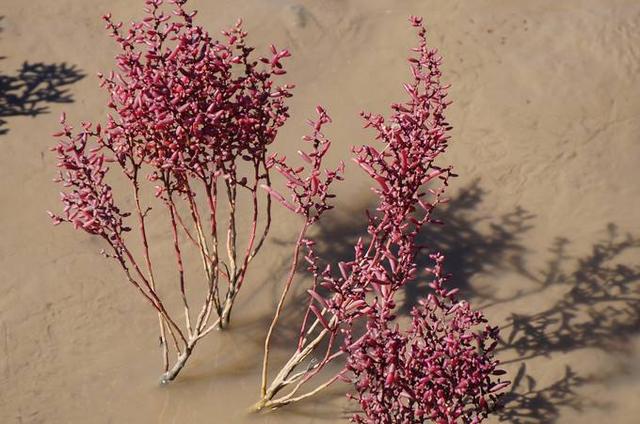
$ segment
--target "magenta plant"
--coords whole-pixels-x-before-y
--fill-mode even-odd
[[[104,125],[84,123],[78,133],[62,118],[63,130],[54,135],[60,140],[54,150],[58,156],[60,173],[57,179],[66,190],[61,196],[64,209],[61,214],[50,213],[55,224],[66,222],[104,240],[109,249],[105,255],[116,260],[128,280],[158,313],[164,364],[163,383],[173,380],[182,369],[197,343],[214,329],[227,327],[234,302],[244,282],[248,267],[264,243],[271,224],[271,200],[258,186],[271,186],[269,146],[288,117],[287,100],[293,85],[275,85],[275,79],[285,73],[282,61],[290,52],[271,47],[271,56],[254,59],[240,21],[230,30],[221,32],[225,41],[216,41],[201,27],[193,24],[195,13],[184,10],[186,0],[171,0],[173,11],[163,12],[163,0],[145,0],[146,17],[125,30],[108,15],[104,16],[106,27],[121,49],[116,58],[118,70],[100,78],[109,96],[108,106],[112,112]],[[151,204],[158,205],[168,223],[167,232],[172,237],[177,280],[173,286],[162,285],[153,264],[154,241],[148,237],[148,223]],[[203,277],[190,277],[205,281],[199,309],[192,309],[195,286],[188,281],[184,263],[185,249],[194,249],[202,260]],[[130,187],[134,210],[125,212],[118,197],[127,195],[111,186],[106,177],[111,168],[119,168]],[[181,319],[167,307],[169,293],[178,293],[184,315]],[[249,217],[246,233],[240,230],[236,221],[243,210]],[[238,204],[240,194],[250,199],[248,208]],[[154,198],[145,204],[144,192],[155,194]],[[170,367],[170,351],[174,348],[175,363]],[[134,226],[139,236],[130,234]]]
[[[343,180],[344,163],[341,163],[335,170],[328,170],[322,167],[324,158],[332,142],[324,136],[322,130],[324,125],[332,121],[322,107],[318,106],[316,110],[318,115],[317,121],[307,121],[313,130],[311,135],[304,136],[303,140],[311,144],[310,152],[298,151],[299,156],[307,164],[294,169],[286,163],[286,158],[272,157],[270,163],[287,181],[286,185],[291,193],[289,200],[271,188],[264,185],[265,190],[288,209],[304,218],[298,237],[294,245],[291,266],[265,340],[261,389],[261,402],[257,406],[258,410],[266,406],[286,404],[309,396],[313,393],[295,397],[297,390],[327,362],[329,358],[293,378],[290,376],[292,368],[285,367],[278,375],[269,388],[267,386],[271,337],[282,312],[284,304],[297,272],[301,251],[304,246],[311,247],[313,243],[306,235],[311,226],[318,221],[324,212],[333,208],[328,201],[336,196],[329,191],[332,182]],[[309,346],[303,346],[305,338],[301,332],[296,353],[291,362],[291,367],[295,367],[308,356],[322,339],[325,333]],[[279,390],[285,386],[294,383],[298,383],[295,389],[284,398],[277,401],[271,400]],[[303,332],[312,310],[318,320],[323,320],[322,313],[311,303],[302,327]],[[334,340],[332,336],[327,352],[331,352]]]
[[[255,409],[275,408],[312,396],[340,378],[355,383],[356,393],[352,397],[358,401],[364,413],[354,416],[354,421],[375,423],[454,422],[459,419],[481,420],[495,403],[497,393],[509,383],[493,382],[491,375],[501,375],[493,356],[498,328],[486,326],[477,330],[485,321],[480,313],[472,311],[467,303],[456,300],[456,289],[445,290],[440,254],[435,256],[433,291],[412,312],[413,320],[409,330],[403,330],[395,323],[398,292],[418,277],[417,258],[426,247],[418,244],[417,237],[427,223],[440,223],[431,216],[436,206],[447,201],[443,196],[453,168],[437,166],[436,160],[446,149],[451,127],[445,119],[447,88],[440,83],[440,58],[437,51],[427,48],[425,31],[420,18],[411,17],[411,24],[418,28],[419,46],[413,49],[418,55],[409,59],[414,81],[403,86],[409,97],[406,102],[392,105],[393,113],[388,122],[381,116],[364,113],[365,127],[373,128],[382,147],[365,146],[354,148],[354,161],[377,183],[373,190],[379,196],[375,213],[368,213],[368,240],[359,239],[354,248],[354,260],[339,263],[335,273],[332,264],[322,266],[313,249],[314,242],[303,237],[308,225],[308,218],[296,243],[293,263],[285,284],[280,302],[266,340],[260,400]],[[298,253],[303,246],[309,251],[305,257],[313,279],[308,308],[301,325],[296,350],[269,382],[269,340],[295,275]],[[343,362],[327,379],[304,391],[302,387],[342,356]],[[314,186],[291,181],[294,199],[308,197]],[[303,207],[285,204],[291,210],[306,217]],[[357,333],[357,324],[365,322],[366,331],[362,336]],[[272,196],[285,203],[285,197],[269,189]]]
[[[497,404],[499,392],[511,383],[492,380],[492,376],[504,374],[493,357],[498,338],[498,328],[489,326],[481,312],[471,310],[469,303],[456,298],[457,289],[447,290],[444,285],[447,279],[443,272],[443,255],[435,254],[431,257],[436,263],[432,270],[435,279],[429,286],[435,291],[411,310],[412,321],[408,329],[404,330],[394,323],[394,300],[389,296],[380,296],[368,315],[365,336],[356,343],[346,342],[347,368],[357,394],[349,396],[359,403],[363,413],[354,415],[352,422],[377,424],[410,423],[480,423]]]

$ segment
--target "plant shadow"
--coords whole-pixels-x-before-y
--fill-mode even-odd
[[[56,103],[73,103],[73,98],[66,87],[86,77],[76,66],[65,63],[47,64],[41,62],[31,63],[25,61],[14,75],[0,74],[0,136],[9,132],[6,127],[7,121],[3,118],[19,116],[29,116],[33,117],[49,112],[49,104]]]
[[[509,390],[502,399],[503,407],[497,410],[496,414],[499,421],[504,421],[515,424],[555,423],[559,417],[561,408],[571,408],[575,410],[583,410],[585,403],[577,393],[576,388],[587,383],[587,380],[577,375],[570,367],[566,367],[564,376],[560,379],[545,387],[537,388],[537,382],[527,370],[526,364],[522,362]]]
[[[592,246],[592,252],[576,260],[577,267],[569,273],[564,272],[566,262],[572,260],[565,252],[569,242],[565,239],[557,239],[554,249],[556,256],[549,264],[548,269],[536,281],[541,287],[560,286],[566,289],[561,299],[546,309],[532,315],[511,314],[508,325],[503,329],[503,333],[508,329],[509,333],[503,342],[503,349],[514,349],[520,361],[541,356],[548,356],[554,352],[563,352],[585,348],[597,348],[610,352],[615,351],[624,352],[631,336],[640,333],[640,268],[637,264],[629,265],[619,260],[622,256],[640,248],[640,239],[629,234],[622,236],[615,225],[608,224],[606,238]]]
[[[633,337],[640,334],[640,266],[636,263],[628,264],[626,259],[640,249],[640,239],[629,234],[621,235],[615,224],[609,224],[606,229],[606,236],[599,242],[593,245],[590,253],[573,261],[575,265],[572,271],[566,272],[567,264],[573,260],[566,252],[569,241],[563,238],[557,239],[552,250],[554,256],[545,269],[537,273],[523,271],[526,276],[534,280],[538,287],[530,292],[521,294],[521,298],[533,297],[546,288],[564,288],[560,299],[540,311],[527,315],[511,312],[508,324],[502,328],[503,339],[498,350],[515,353],[515,358],[502,362],[519,364],[520,368],[510,392],[505,398],[504,408],[498,412],[499,420],[514,423],[555,423],[559,417],[560,408],[570,408],[581,412],[584,408],[607,407],[601,403],[593,400],[585,402],[574,390],[581,385],[599,382],[594,378],[584,378],[567,366],[565,377],[542,389],[535,389],[535,378],[525,372],[525,361],[537,358],[549,358],[555,353],[566,353],[593,347],[609,354],[631,355],[630,343]]]

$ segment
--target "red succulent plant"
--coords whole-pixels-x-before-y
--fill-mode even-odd
[[[291,55],[272,46],[269,56],[255,58],[240,21],[232,28],[222,32],[223,41],[216,41],[203,27],[193,24],[195,13],[184,10],[185,0],[171,0],[172,10],[165,11],[162,0],[145,0],[145,17],[125,30],[122,23],[114,22],[110,14],[104,16],[107,29],[122,51],[115,57],[118,70],[99,77],[109,96],[108,107],[112,110],[104,125],[83,124],[82,132],[75,134],[65,122],[55,149],[59,156],[60,181],[66,189],[62,196],[64,211],[59,215],[51,214],[55,223],[72,222],[75,227],[104,238],[114,251],[108,255],[117,259],[128,279],[152,304],[159,314],[164,361],[163,382],[174,379],[186,362],[197,342],[214,329],[228,327],[232,307],[245,278],[248,266],[263,245],[271,224],[271,200],[259,187],[271,185],[268,150],[289,115],[286,101],[291,95],[292,85],[277,85],[275,80],[286,73],[282,61]],[[148,215],[153,209],[143,201],[145,191],[154,193],[169,225],[167,233],[172,235],[178,281],[175,287],[183,305],[184,323],[179,326],[177,317],[165,306],[169,296],[160,297],[152,260],[154,243],[148,236]],[[132,248],[139,240],[127,236],[129,215],[120,211],[111,186],[103,178],[111,166],[119,168],[132,188],[135,211],[132,218],[139,230],[141,246]],[[198,313],[193,315],[184,265],[184,251],[193,247],[202,259],[205,288]],[[249,216],[248,230],[242,236],[236,220],[242,212]],[[171,337],[176,356],[175,364],[170,368],[167,331]],[[238,204],[238,197],[247,194],[250,200],[249,207]],[[137,250],[142,252],[142,259],[136,257]],[[172,291],[163,287],[163,294]]]
[[[501,375],[493,356],[498,328],[486,326],[478,330],[485,321],[481,313],[470,310],[469,304],[456,298],[457,289],[448,290],[443,287],[442,255],[435,255],[433,291],[412,310],[412,326],[402,330],[396,323],[396,302],[401,290],[418,277],[417,260],[427,246],[418,245],[417,238],[424,225],[439,222],[432,217],[433,208],[447,201],[443,196],[450,177],[454,176],[451,166],[441,167],[435,162],[447,148],[450,126],[445,117],[447,87],[441,84],[440,57],[436,51],[427,47],[425,29],[420,18],[412,17],[411,24],[418,29],[419,45],[414,50],[418,55],[409,59],[413,81],[403,86],[410,99],[392,105],[392,114],[388,121],[380,115],[364,113],[365,127],[373,127],[381,147],[365,146],[354,148],[354,161],[374,180],[378,203],[375,211],[367,213],[369,238],[357,240],[352,261],[338,263],[336,271],[332,265],[323,265],[313,250],[314,242],[301,238],[297,239],[295,260],[285,286],[275,321],[292,282],[299,249],[304,245],[307,249],[308,270],[313,276],[313,284],[309,292],[309,304],[301,326],[296,350],[268,385],[268,341],[274,328],[272,323],[265,348],[261,397],[255,408],[274,408],[312,396],[339,378],[355,383],[356,394],[351,397],[358,400],[363,412],[354,416],[354,421],[376,423],[411,423],[429,421],[451,423],[464,418],[476,422],[484,418],[497,399],[497,393],[509,383],[492,381],[492,375]],[[346,357],[343,367],[330,378],[301,394],[299,389],[339,357]],[[294,198],[305,197],[310,187],[293,182],[289,187],[302,193],[294,193]],[[365,322],[365,334],[357,333],[358,324]],[[283,195],[272,192],[273,196],[284,202]],[[290,386],[288,393],[277,397],[278,393]],[[299,214],[302,208],[286,205]]]

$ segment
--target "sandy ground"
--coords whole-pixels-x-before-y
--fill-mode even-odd
[[[451,205],[440,214],[449,225],[429,231],[426,239],[449,256],[449,267],[466,296],[504,328],[500,355],[515,382],[505,407],[491,422],[530,423],[637,423],[640,415],[640,227],[638,223],[640,204],[640,3],[634,0],[560,1],[276,0],[234,1],[194,0],[199,22],[214,32],[244,16],[251,40],[264,50],[270,41],[292,50],[289,80],[298,84],[292,118],[277,141],[282,152],[294,151],[315,103],[325,104],[335,120],[328,134],[336,141],[331,160],[346,157],[350,145],[369,142],[371,134],[361,130],[358,110],[387,111],[389,103],[402,98],[401,83],[409,77],[405,59],[415,37],[405,20],[410,13],[425,16],[432,44],[445,56],[445,80],[453,84],[450,119],[456,129],[448,158],[461,176],[453,182]],[[0,70],[0,148],[0,423],[341,423],[349,406],[343,399],[344,387],[337,386],[316,400],[261,417],[244,413],[257,394],[260,345],[296,227],[281,219],[241,294],[232,333],[213,336],[203,343],[180,379],[167,388],[156,384],[160,367],[154,314],[124,281],[117,268],[98,255],[99,242],[68,228],[52,228],[44,210],[57,208],[57,188],[51,183],[55,160],[49,152],[59,113],[65,109],[72,120],[99,120],[104,114],[104,96],[97,86],[95,72],[110,70],[115,49],[98,18],[107,9],[124,20],[141,16],[140,0],[0,0]],[[317,234],[334,256],[343,253],[362,229],[362,211],[372,200],[362,174],[351,166],[348,182],[339,188],[339,208],[329,216]],[[158,244],[167,243],[159,227],[151,236]],[[407,294],[408,302],[421,291],[413,288]],[[279,208],[276,218],[289,217]]]

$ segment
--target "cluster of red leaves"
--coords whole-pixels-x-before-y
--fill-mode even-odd
[[[509,382],[493,381],[492,376],[505,374],[497,368],[498,362],[493,357],[498,335],[498,328],[487,325],[482,313],[472,310],[467,302],[458,300],[456,296],[457,289],[448,290],[444,288],[447,276],[443,275],[442,263],[444,259],[442,255],[432,255],[435,265],[431,271],[435,279],[430,285],[434,292],[412,309],[410,327],[404,331],[394,322],[393,303],[380,302],[370,312],[364,337],[347,347],[348,355],[347,369],[351,372],[356,391],[352,397],[360,403],[363,413],[353,416],[353,422],[379,424],[432,422],[437,424],[470,423],[476,424],[483,420],[497,403],[499,391],[508,386]]]
[[[59,173],[54,181],[71,190],[60,194],[64,207],[62,217],[49,212],[54,224],[69,222],[77,229],[81,229],[91,234],[102,236],[112,243],[118,245],[122,244],[122,234],[131,230],[124,225],[124,219],[131,214],[120,211],[114,202],[111,186],[104,181],[108,170],[105,157],[98,148],[88,149],[87,143],[90,137],[94,137],[98,135],[89,123],[82,123],[83,130],[77,134],[73,134],[73,128],[65,122],[65,114],[61,118],[62,130],[54,135],[60,138],[60,142],[52,149],[57,153]]]
[[[71,134],[71,127],[67,126],[54,136],[81,140],[84,147],[91,136],[97,138],[97,146],[89,152],[91,157],[103,157],[102,148],[112,152],[113,159],[119,163],[128,177],[132,179],[143,163],[150,164],[156,171],[149,175],[149,180],[168,179],[181,191],[189,189],[184,184],[189,176],[200,178],[209,188],[219,175],[244,187],[249,179],[237,176],[238,159],[252,163],[256,169],[266,170],[266,150],[289,115],[285,99],[291,96],[292,85],[274,86],[274,77],[285,74],[281,60],[290,56],[289,52],[271,47],[272,57],[254,60],[251,55],[253,48],[244,44],[247,33],[242,30],[240,21],[231,29],[223,32],[227,42],[214,41],[203,28],[192,23],[195,12],[189,13],[182,8],[187,0],[170,0],[175,6],[173,13],[180,21],[160,10],[163,0],[145,0],[147,16],[140,22],[134,22],[125,34],[121,33],[122,23],[113,23],[110,13],[104,16],[109,31],[123,51],[115,57],[120,72],[111,72],[109,76],[100,75],[102,86],[106,87],[110,99],[108,105],[116,114],[109,116],[105,128],[98,124],[94,132],[84,131],[76,136]],[[55,149],[59,152],[65,151],[67,142],[63,138]],[[267,179],[266,173],[256,172],[257,180]],[[71,174],[66,187],[76,179]],[[83,149],[77,151],[88,161]],[[157,195],[166,188],[159,185]]]
[[[313,296],[324,309],[332,312],[337,322],[348,323],[347,318],[353,319],[372,311],[367,295],[372,292],[392,303],[395,293],[417,276],[416,256],[421,252],[415,240],[423,225],[435,221],[431,216],[435,206],[448,200],[441,198],[448,180],[452,175],[451,167],[441,168],[433,162],[447,147],[449,125],[444,118],[444,111],[449,103],[445,99],[447,89],[440,84],[440,60],[435,51],[426,48],[425,31],[418,19],[413,19],[414,25],[419,26],[420,47],[416,49],[419,57],[410,59],[414,81],[404,86],[411,99],[404,103],[392,105],[393,113],[388,124],[381,115],[363,114],[366,122],[365,127],[372,127],[377,133],[376,138],[384,147],[363,146],[354,148],[354,160],[378,185],[372,190],[378,195],[379,201],[375,213],[367,213],[370,241],[359,240],[354,247],[354,260],[338,263],[340,274],[335,276],[330,267],[323,268],[317,264],[317,259],[311,251],[307,259],[319,287],[330,293],[328,299],[316,290]],[[442,186],[434,185],[439,180]]]
[[[416,257],[420,250],[415,241],[422,227],[428,223],[437,221],[432,218],[432,212],[437,205],[448,201],[442,198],[449,177],[453,176],[451,167],[441,168],[433,162],[447,147],[449,124],[445,121],[444,112],[449,103],[445,99],[447,89],[440,84],[440,59],[435,51],[426,48],[425,31],[418,20],[413,20],[414,24],[419,26],[420,47],[416,49],[419,57],[410,59],[414,80],[411,85],[405,83],[405,89],[411,98],[405,103],[392,105],[393,113],[388,124],[383,116],[363,113],[366,122],[365,127],[372,127],[377,133],[376,139],[384,146],[381,150],[371,146],[354,147],[354,161],[378,184],[373,190],[380,197],[375,214],[368,214],[368,232],[371,238],[367,245],[360,239],[355,247],[353,260],[339,265],[341,275],[332,277],[330,272],[324,272],[320,286],[338,295],[327,301],[337,313],[346,310],[343,301],[364,300],[366,294],[373,289],[384,297],[395,292],[417,276]],[[442,181],[442,186],[434,186],[437,180]]]
[[[204,28],[191,24],[195,12],[187,13],[183,8],[184,0],[172,0],[176,7],[174,14],[182,20],[176,22],[159,9],[163,0],[146,0],[148,18],[132,25],[126,34],[121,34],[121,23],[114,23],[108,14],[104,18],[112,35],[122,48],[122,53],[116,57],[119,72],[102,77],[102,84],[108,89],[110,97],[109,107],[116,112],[118,119],[109,118],[106,134],[102,141],[122,161],[131,156],[138,157],[160,171],[168,169],[175,173],[186,171],[204,180],[216,173],[234,177],[238,157],[257,165],[264,162],[266,149],[288,117],[285,99],[291,96],[291,85],[275,86],[272,78],[285,73],[280,60],[291,55],[285,50],[279,51],[272,46],[272,57],[254,60],[251,55],[253,49],[245,44],[246,33],[242,29],[240,20],[232,29],[223,32],[227,42],[214,41]]]
[[[436,157],[445,151],[449,137],[446,132],[451,129],[443,114],[450,102],[445,100],[448,87],[440,85],[440,58],[435,50],[428,49],[425,37],[426,33],[419,20],[413,19],[414,25],[419,26],[420,46],[414,49],[418,54],[418,58],[410,58],[411,68],[414,79],[411,84],[403,84],[410,98],[406,103],[392,105],[393,114],[388,123],[383,116],[363,113],[366,123],[365,127],[372,127],[376,132],[376,138],[385,146],[381,151],[372,146],[363,146],[354,149],[355,156],[354,160],[380,187],[373,189],[379,197],[378,212],[380,217],[370,217],[369,233],[377,239],[390,239],[394,244],[407,237],[415,237],[425,223],[432,222],[430,215],[437,202],[443,203],[440,199],[443,188],[424,188],[439,178],[446,185],[448,178],[452,176],[451,167],[441,168],[433,164]],[[424,199],[430,193],[436,199],[430,203]],[[416,216],[417,209],[422,210],[422,216]]]
[[[196,12],[187,12],[184,7],[188,0],[169,0],[170,7],[165,9],[163,0],[144,0],[146,17],[124,29],[122,23],[113,21],[110,14],[105,15],[106,28],[121,49],[116,58],[117,70],[107,75],[99,75],[101,85],[108,93],[110,114],[103,125],[83,124],[83,130],[76,135],[63,121],[63,130],[56,134],[60,173],[59,182],[69,191],[61,195],[65,211],[60,215],[51,214],[54,223],[71,222],[75,227],[107,239],[130,281],[144,293],[161,315],[161,332],[166,327],[183,346],[176,342],[177,353],[190,352],[197,341],[209,333],[216,324],[207,325],[212,309],[219,315],[219,326],[227,326],[233,303],[245,277],[247,268],[267,237],[271,221],[271,201],[259,189],[260,184],[271,186],[267,149],[289,116],[287,103],[294,85],[277,85],[275,81],[286,73],[283,62],[291,54],[272,45],[267,57],[254,57],[239,20],[233,28],[222,32],[222,41],[215,40],[204,28],[193,23]],[[155,194],[166,208],[170,221],[180,288],[185,310],[185,332],[179,329],[156,293],[150,249],[145,224],[150,207],[142,205],[145,178],[155,185]],[[123,235],[128,229],[122,221],[130,214],[120,212],[114,201],[111,188],[104,180],[110,162],[120,168],[133,189],[135,215],[142,239],[143,267],[126,245]],[[181,242],[182,237],[192,240],[202,259],[208,287],[203,308],[192,324],[186,293]],[[236,216],[239,189],[249,193],[251,221],[247,228],[246,247],[240,251]],[[207,213],[201,215],[195,192],[205,193]],[[186,202],[192,221],[182,219],[178,205],[181,199]],[[219,256],[225,225],[227,261]],[[225,195],[229,208],[223,211],[219,206]],[[218,287],[226,282],[228,288],[225,294]],[[258,222],[264,223],[264,230],[258,231]]]
[[[328,202],[336,196],[328,191],[333,181],[343,181],[344,164],[342,162],[334,171],[323,167],[323,160],[331,145],[331,141],[322,133],[323,126],[333,121],[322,107],[318,106],[316,110],[318,116],[317,120],[310,120],[306,123],[313,129],[312,134],[304,136],[303,140],[311,144],[311,149],[308,153],[299,149],[298,154],[307,165],[294,168],[287,164],[287,157],[271,156],[268,160],[267,166],[275,168],[286,179],[286,186],[291,194],[291,201],[286,200],[284,196],[267,186],[262,186],[274,198],[291,211],[304,217],[306,224],[310,225],[317,221],[324,212],[333,208]],[[305,171],[309,174],[303,177]]]
[[[322,308],[332,311],[339,322],[345,323],[347,316],[354,318],[371,311],[366,299],[368,293],[374,291],[384,298],[390,297],[417,276],[416,257],[420,250],[415,241],[422,227],[431,222],[438,222],[430,216],[436,206],[448,200],[441,198],[448,180],[452,175],[451,167],[441,168],[433,162],[447,147],[449,124],[445,121],[444,112],[449,103],[445,99],[447,89],[440,84],[440,59],[435,51],[426,48],[425,31],[419,20],[413,19],[414,25],[419,26],[420,47],[416,49],[419,57],[410,59],[414,80],[411,85],[405,84],[405,89],[411,98],[405,103],[391,105],[394,112],[388,124],[383,116],[363,113],[366,122],[365,127],[372,127],[377,133],[376,139],[384,146],[381,150],[371,146],[354,147],[354,160],[378,185],[372,190],[380,197],[375,213],[367,213],[370,241],[359,240],[354,247],[354,260],[338,263],[340,275],[333,275],[330,267],[322,268],[316,263],[317,259],[311,251],[307,258],[318,286],[330,292],[332,296],[321,301],[322,295],[315,291],[314,296]],[[437,181],[444,183],[440,187],[433,185]]]

